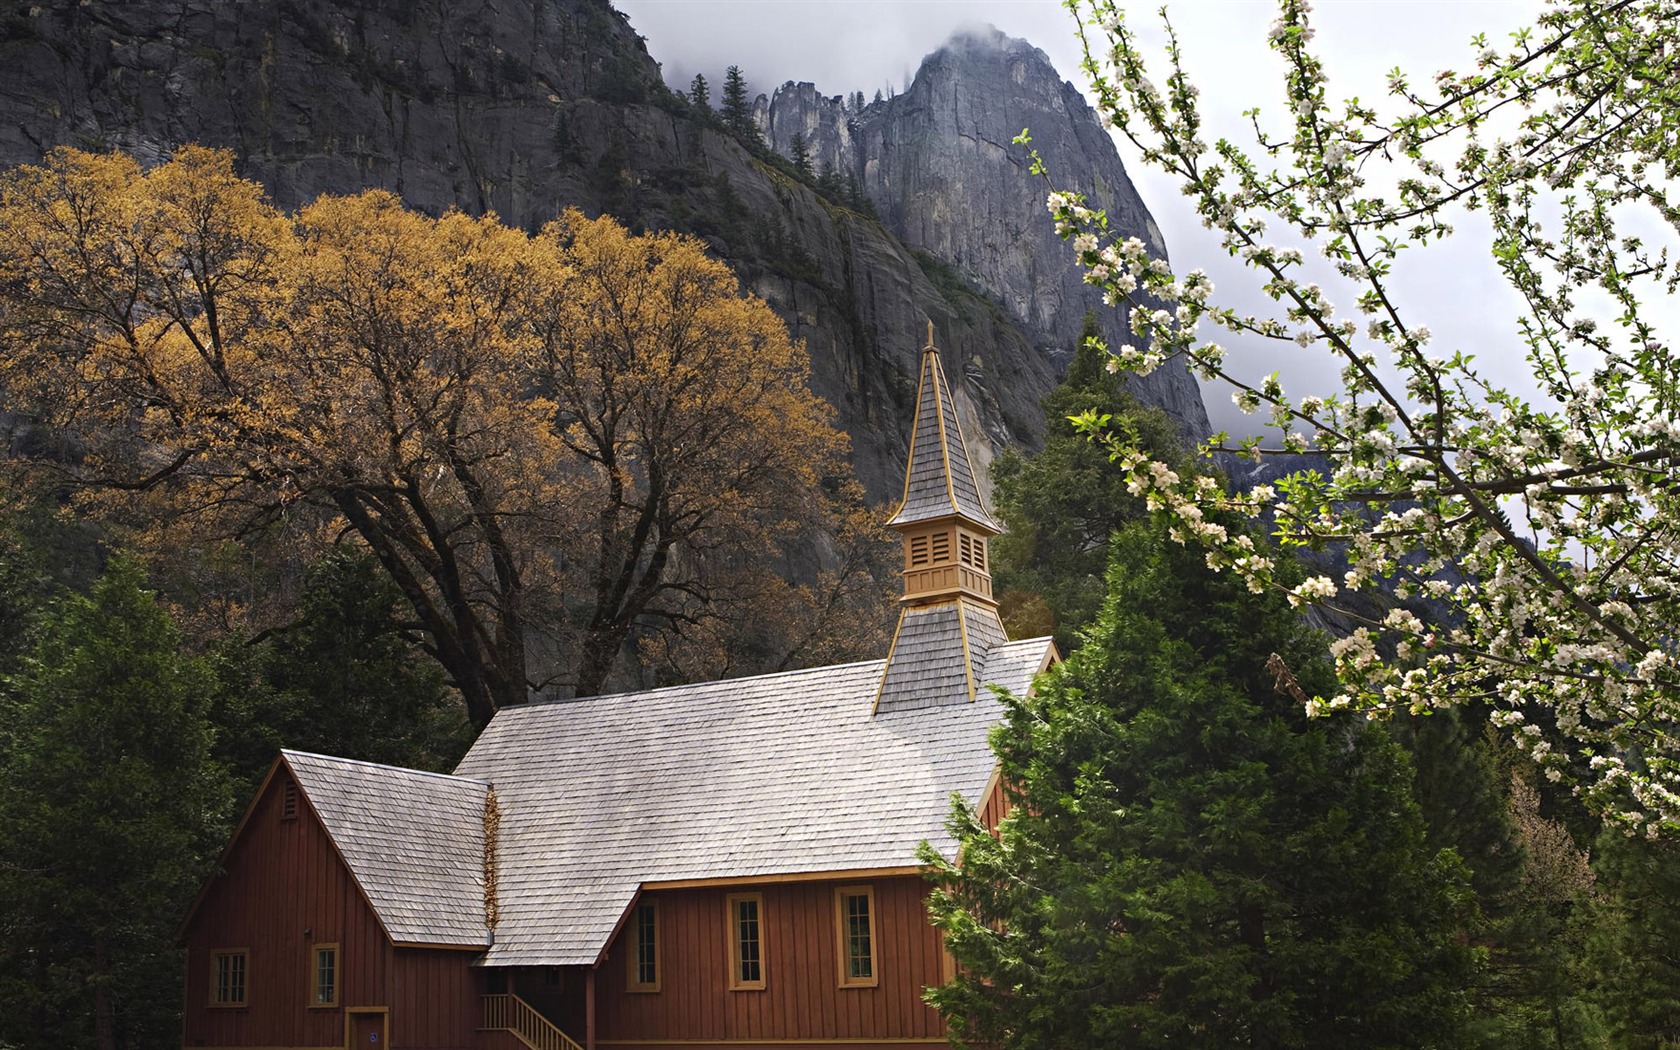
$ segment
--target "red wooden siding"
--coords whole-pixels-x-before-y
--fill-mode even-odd
[[[1002,778],[994,776],[985,799],[984,799],[978,812],[979,822],[985,827],[995,831],[999,823],[1012,807],[1004,790]]]
[[[346,1008],[387,1008],[392,1049],[465,1050],[474,1045],[482,975],[468,967],[476,952],[392,947],[310,808],[300,803],[296,819],[281,820],[282,790],[289,777],[283,767],[275,773],[225,859],[225,871],[209,886],[185,934],[188,956],[183,1042],[186,1047],[344,1047],[346,1039]],[[210,1007],[212,952],[229,948],[248,949],[246,1007]],[[314,945],[338,944],[338,1007],[312,1009]]]
[[[942,980],[943,953],[925,914],[926,883],[914,876],[658,891],[649,895],[659,903],[660,992],[640,993],[627,991],[628,959],[635,945],[633,925],[626,924],[600,968],[597,985],[597,1043],[616,1047],[675,1042],[694,1044],[746,1040],[767,1047],[786,1042],[820,1040],[832,1050],[852,1039],[880,1050],[884,1042],[943,1042],[944,1029],[938,1013],[921,1001],[923,989]],[[874,887],[876,987],[840,987],[835,889],[840,886]],[[765,989],[733,991],[728,987],[732,932],[724,903],[728,893],[760,892]]]

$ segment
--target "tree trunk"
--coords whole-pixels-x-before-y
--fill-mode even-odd
[[[603,689],[628,632],[628,628],[610,624],[605,626],[593,628],[586,633],[580,654],[574,696],[581,697],[599,695]]]

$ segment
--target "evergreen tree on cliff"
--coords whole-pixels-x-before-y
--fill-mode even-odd
[[[762,149],[762,140],[752,114],[752,103],[749,97],[743,72],[739,66],[731,65],[726,70],[721,100],[721,116],[727,130],[745,145],[756,151]]]
[[[790,141],[790,159],[797,175],[803,180],[810,181],[814,175],[812,163],[806,137],[803,133],[795,132]]]
[[[994,836],[960,803],[952,811],[960,864],[925,854],[936,888],[930,908],[960,972],[930,995],[960,1043],[1030,1050],[1101,1047],[1436,1047],[1457,1045],[1478,954],[1458,935],[1474,917],[1473,897],[1455,852],[1428,850],[1404,752],[1378,727],[1306,722],[1292,693],[1324,686],[1322,643],[1281,600],[1252,594],[1232,575],[1209,572],[1199,552],[1172,543],[1151,525],[1132,522],[1116,533],[1107,604],[1083,646],[1029,698],[1009,698],[1006,721],[992,739],[1012,806]],[[1267,669],[1274,652],[1301,678]]]

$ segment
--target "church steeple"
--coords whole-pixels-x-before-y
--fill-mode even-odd
[[[902,504],[887,524],[903,534],[905,586],[900,621],[885,668],[874,711],[879,714],[974,700],[990,648],[1007,640],[993,594],[989,566],[988,539],[1002,532],[984,505],[959,425],[951,389],[943,370],[930,323],[922,358],[917,410],[913,427]]]
[[[943,601],[960,594],[995,605],[988,565],[987,539],[1000,533],[982,500],[956,415],[953,397],[933,340],[933,325],[928,323],[928,344],[923,348],[917,410],[911,438],[903,501],[888,525],[904,535],[904,601],[907,605]]]

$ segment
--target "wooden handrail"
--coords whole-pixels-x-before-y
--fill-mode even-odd
[[[533,1007],[518,996],[510,993],[483,995],[484,1014],[483,1029],[507,1030],[532,1050],[583,1050],[582,1046],[568,1036]]]

